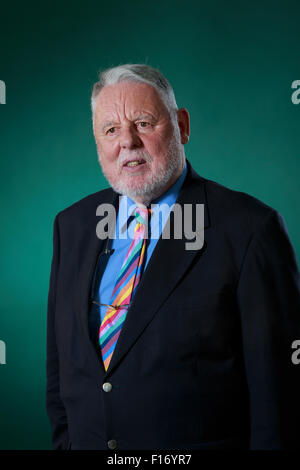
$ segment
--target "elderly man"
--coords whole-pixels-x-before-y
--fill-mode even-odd
[[[300,338],[300,292],[297,262],[282,218],[275,210],[247,194],[231,190],[198,175],[185,158],[184,146],[189,138],[189,114],[184,108],[178,109],[172,88],[164,76],[157,70],[145,65],[135,64],[116,67],[103,72],[94,87],[92,98],[93,126],[100,164],[111,187],[87,197],[57,214],[54,225],[54,246],[48,305],[47,370],[47,409],[53,432],[53,448],[58,449],[235,449],[276,449],[293,448],[299,439],[299,422],[300,370],[291,360],[293,342]],[[204,242],[187,250],[185,230],[179,238],[170,230],[164,238],[165,229],[175,217],[173,207],[194,208],[204,204]],[[183,217],[183,225],[192,221]]]

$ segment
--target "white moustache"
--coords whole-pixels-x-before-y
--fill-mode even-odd
[[[130,152],[124,152],[119,155],[119,161],[118,163],[120,168],[122,168],[124,163],[129,159],[132,160],[136,159],[139,160],[145,160],[146,163],[150,163],[152,162],[152,158],[149,153],[148,153],[144,151],[134,151]]]

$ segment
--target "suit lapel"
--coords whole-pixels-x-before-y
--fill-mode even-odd
[[[146,270],[141,280],[136,292],[131,306],[129,310],[110,363],[106,375],[110,373],[120,362],[147,326],[153,319],[161,305],[171,293],[178,283],[193,261],[199,250],[186,250],[186,243],[190,241],[183,236],[180,240],[175,238],[165,239],[160,237],[154,250]],[[205,180],[195,173],[188,161],[188,172],[176,203],[181,205],[183,214],[183,207],[186,203],[195,206],[195,201],[199,204],[204,204],[204,229],[210,225],[205,193]]]
[[[75,296],[76,302],[74,309],[79,311],[82,333],[84,341],[89,343],[89,348],[94,356],[96,352],[90,339],[89,330],[89,320],[88,315],[91,307],[92,289],[99,257],[103,252],[107,246],[108,237],[104,230],[100,233],[96,234],[96,226],[106,215],[99,218],[96,214],[97,207],[102,204],[112,204],[117,214],[119,195],[112,190],[108,190],[105,196],[98,200],[87,209],[88,213],[85,216],[84,230],[81,236],[78,248],[77,287],[77,291]],[[104,366],[101,367],[101,359],[96,356],[97,362],[97,373],[99,373],[99,364],[104,373]],[[108,226],[112,227],[114,222],[113,218],[109,218]]]

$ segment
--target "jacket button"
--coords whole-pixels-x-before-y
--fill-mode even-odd
[[[113,450],[117,448],[117,444],[116,440],[109,440],[107,443],[109,449]]]
[[[105,392],[110,392],[112,389],[112,384],[108,382],[107,382],[103,384],[102,387]]]

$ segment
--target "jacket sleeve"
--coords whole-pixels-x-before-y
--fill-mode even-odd
[[[59,238],[58,215],[57,215],[54,222],[53,239],[53,252],[48,299],[47,324],[47,360],[46,369],[47,375],[46,398],[46,406],[48,415],[52,429],[52,444],[54,450],[63,450],[69,448],[69,442],[67,418],[64,406],[60,396],[59,371],[59,360],[55,334],[55,319],[56,297],[56,289],[59,265],[59,260],[60,256],[59,252],[60,248]]]
[[[300,438],[299,424],[300,420],[300,365],[293,364],[292,358],[293,352],[292,343],[300,338],[300,290],[299,271],[294,250],[290,242],[284,221],[278,212],[271,210],[250,242],[242,265],[237,292],[242,331],[244,360],[248,385],[249,395],[251,435],[250,449],[295,449],[299,446]]]

